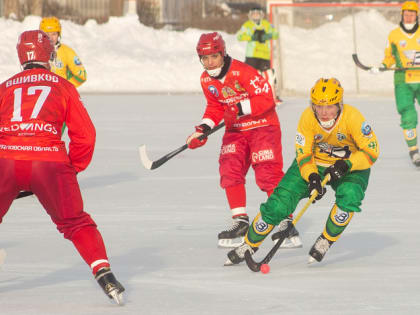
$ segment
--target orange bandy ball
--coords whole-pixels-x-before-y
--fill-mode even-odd
[[[260,268],[260,271],[265,274],[269,272],[270,270],[270,268],[268,264],[262,264]]]

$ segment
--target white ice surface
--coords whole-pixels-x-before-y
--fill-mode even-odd
[[[7,249],[8,257],[0,273],[0,313],[9,315],[126,314],[239,314],[244,315],[265,314],[420,314],[419,268],[420,174],[411,164],[399,125],[399,118],[392,98],[349,98],[345,101],[358,107],[372,125],[380,141],[381,156],[373,168],[362,212],[356,215],[342,237],[330,250],[322,263],[308,266],[307,261],[309,248],[322,231],[333,200],[331,189],[321,201],[310,207],[297,225],[304,243],[301,249],[279,251],[270,264],[270,274],[253,273],[245,266],[223,267],[227,251],[216,247],[218,233],[231,222],[223,190],[218,185],[218,152],[223,131],[219,131],[210,137],[205,147],[195,150],[187,150],[154,171],[143,169],[138,154],[138,145],[147,144],[149,157],[156,159],[182,145],[201,116],[204,98],[200,95],[89,95],[82,96],[97,128],[97,147],[91,166],[78,176],[86,209],[96,221],[105,241],[114,273],[126,288],[127,304],[123,307],[111,305],[93,278],[89,270],[69,241],[63,240],[34,196],[15,201],[0,227],[0,248]],[[309,102],[306,98],[289,98],[278,111],[282,125],[285,170],[294,157],[294,138],[298,117]],[[247,184],[249,214],[253,217],[266,196],[256,188],[251,170]],[[268,238],[255,258],[260,259],[273,243]]]

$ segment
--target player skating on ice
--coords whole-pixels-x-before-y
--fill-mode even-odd
[[[25,31],[18,37],[17,52],[23,71],[6,80],[0,87],[0,223],[20,190],[32,191],[36,196],[64,237],[72,242],[85,262],[89,265],[95,278],[106,294],[119,304],[123,303],[122,297],[123,287],[116,279],[111,270],[103,240],[94,221],[83,208],[83,203],[76,175],[88,166],[93,155],[96,135],[95,129],[75,87],[68,81],[51,72],[49,62],[54,53],[54,47],[46,34],[39,30]],[[61,139],[61,128],[66,122],[70,140],[68,154],[64,143]]]
[[[207,104],[201,123],[195,127],[196,131],[187,139],[188,147],[194,149],[206,144],[207,138],[201,141],[197,138],[217,125],[223,118],[226,125],[226,129],[223,139],[219,160],[220,185],[225,190],[233,221],[232,227],[218,234],[219,243],[220,247],[235,247],[240,244],[249,226],[249,220],[246,207],[245,177],[250,167],[254,168],[256,182],[260,189],[270,195],[284,174],[282,170],[283,164],[280,126],[270,86],[266,80],[252,67],[232,58],[226,54],[225,42],[219,32],[202,34],[196,47],[199,58],[205,70],[201,76],[201,85]],[[297,231],[293,230],[289,239],[285,240],[284,246],[290,247],[301,246],[301,242]]]
[[[378,157],[379,151],[377,139],[372,129],[363,116],[355,107],[343,103],[343,89],[338,80],[333,78],[327,79],[322,78],[317,81],[310,92],[311,105],[303,112],[299,122],[295,141],[296,157],[277,187],[265,203],[261,205],[260,212],[254,219],[246,235],[244,244],[228,253],[228,259],[225,265],[238,264],[244,260],[244,254],[247,249],[253,254],[274,227],[295,210],[299,201],[310,196],[316,190],[319,194],[316,199],[320,200],[327,190],[320,185],[324,177],[328,174],[332,177],[329,184],[335,193],[335,202],[328,216],[324,230],[316,240],[309,253],[309,263],[316,261],[321,261],[330,247],[341,235],[353,217],[354,212],[361,212],[361,204],[367,188],[371,167]],[[279,232],[272,236],[275,240]]]
[[[280,105],[282,103],[281,99],[277,96],[276,85],[276,77],[274,69],[271,68],[271,40],[276,40],[279,36],[277,30],[272,26],[268,20],[264,19],[264,11],[260,6],[256,6],[250,10],[248,14],[249,20],[242,25],[236,36],[239,41],[247,41],[245,63],[246,63],[257,69],[262,76],[268,81],[271,86],[276,105]]]
[[[86,81],[87,77],[86,71],[80,59],[73,49],[65,44],[61,43],[61,38],[62,28],[59,19],[55,17],[46,17],[41,20],[39,28],[47,34],[54,45],[55,51],[56,53],[54,58],[51,62],[51,71],[68,80],[76,87],[78,87]]]
[[[400,125],[403,130],[404,137],[408,147],[411,160],[415,166],[420,167],[420,156],[417,142],[417,131],[418,117],[415,105],[415,100],[420,105],[420,31],[418,21],[419,8],[417,2],[413,1],[407,1],[402,4],[401,11],[401,21],[398,27],[390,32],[384,58],[381,66],[388,68],[394,65],[398,68],[410,68],[407,70],[396,70],[394,73],[394,90],[397,109],[400,116]],[[374,74],[379,73],[379,67],[373,67],[369,71]]]

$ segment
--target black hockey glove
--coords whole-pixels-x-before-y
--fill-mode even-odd
[[[253,35],[252,36],[252,40],[254,41],[258,41],[262,43],[266,42],[263,39],[265,32],[264,30],[255,30]]]
[[[336,162],[325,170],[324,175],[330,174],[330,178],[331,176],[330,182],[332,182],[340,179],[348,172],[349,168],[349,167],[348,163],[344,160],[337,160]]]
[[[324,195],[326,192],[326,188],[321,186],[321,178],[319,174],[317,173],[310,173],[308,180],[309,178],[308,186],[309,194],[312,195],[314,190],[316,190],[318,193],[317,197],[315,197],[315,199],[313,202],[314,204],[316,200],[320,200]]]

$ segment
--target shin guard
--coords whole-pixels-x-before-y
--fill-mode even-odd
[[[412,129],[404,129],[403,131],[405,140],[411,152],[412,149],[413,150],[417,149],[417,138],[416,129],[414,128]]]
[[[264,240],[274,228],[274,225],[269,224],[264,221],[261,216],[261,215],[260,211],[255,218],[250,226],[247,234],[245,237],[245,242],[251,246],[252,247],[257,247],[261,245],[261,244]]]
[[[328,240],[332,242],[337,241],[351,220],[355,212],[351,212],[341,211],[335,203],[331,210],[328,218],[323,232],[323,236]]]

